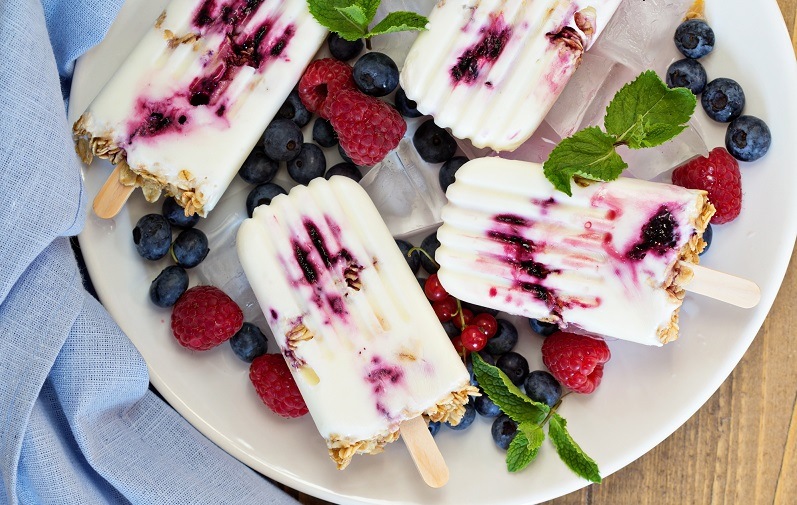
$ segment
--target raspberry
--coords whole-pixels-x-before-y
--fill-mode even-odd
[[[396,147],[406,131],[406,122],[396,110],[386,103],[357,91],[341,91],[335,95],[326,103],[330,121],[339,138],[340,145],[356,165],[371,166],[382,160],[388,152]]]
[[[602,380],[604,363],[612,357],[610,351],[605,342],[601,339],[559,331],[547,337],[542,346],[542,356],[544,364],[558,381],[575,392],[587,394],[592,393]]]
[[[288,418],[300,417],[308,413],[308,409],[283,357],[278,354],[262,354],[251,363],[249,377],[262,401],[274,412],[281,416]]]
[[[736,218],[741,211],[742,199],[741,176],[738,162],[725,148],[717,147],[710,152],[708,157],[698,157],[688,161],[675,169],[672,175],[673,184],[691,189],[699,189],[707,191],[709,201],[716,208],[716,212],[711,219],[711,224],[721,224],[729,222]]]
[[[206,350],[214,347],[230,339],[243,326],[243,315],[241,310],[231,298],[218,288],[211,286],[196,286],[189,289],[179,298],[174,306],[171,317],[171,327],[173,334],[180,344],[190,349],[197,350]]]
[[[328,119],[326,112],[325,103],[328,97],[334,96],[339,92],[345,89],[355,90],[355,85],[352,75],[352,67],[345,63],[331,58],[315,60],[307,67],[299,82],[298,89],[300,100],[310,112],[317,114],[323,118]]]

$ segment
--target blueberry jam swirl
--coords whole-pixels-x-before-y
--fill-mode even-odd
[[[394,418],[389,409],[385,404],[383,400],[389,394],[392,389],[402,386],[404,381],[404,373],[401,367],[384,363],[378,356],[374,356],[366,372],[365,379],[371,386],[374,397],[376,402],[375,407],[378,412],[388,419]]]
[[[223,119],[229,109],[225,92],[242,68],[248,66],[261,73],[270,60],[280,58],[296,33],[295,25],[290,24],[275,32],[276,19],[268,18],[256,24],[250,23],[264,0],[204,0],[197,9],[192,19],[192,28],[200,39],[213,34],[222,35],[223,39],[217,50],[205,56],[212,56],[204,65],[202,73],[193,79],[186,89],[176,90],[169,96],[156,100],[143,96],[137,100],[133,117],[128,126],[129,135],[127,139],[128,144],[137,138],[149,138],[171,133],[182,133],[192,125],[192,112],[195,108],[203,106],[211,108],[217,117]]]
[[[640,233],[640,240],[631,247],[626,256],[629,260],[636,261],[641,261],[649,253],[655,254],[659,256],[663,256],[669,251],[675,248],[679,239],[678,224],[667,207],[662,205],[655,214],[643,226]]]
[[[302,224],[306,235],[302,237],[295,237],[291,239],[291,246],[294,260],[302,274],[303,284],[312,287],[311,301],[320,308],[345,320],[348,314],[345,302],[339,292],[327,292],[323,286],[322,279],[324,275],[331,276],[336,279],[341,279],[349,287],[353,289],[359,289],[359,275],[363,267],[355,260],[347,249],[342,247],[336,252],[332,252],[323,234],[316,223],[309,219],[305,219]]]
[[[448,70],[455,85],[462,82],[471,83],[475,81],[486,66],[490,65],[498,59],[506,46],[512,34],[512,28],[505,23],[501,14],[497,16],[492,16],[488,25],[479,29],[480,39],[473,45],[468,48],[457,58],[457,62]]]

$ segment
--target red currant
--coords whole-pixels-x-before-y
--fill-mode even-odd
[[[424,291],[428,299],[434,302],[442,300],[449,295],[445,289],[440,283],[437,274],[432,274],[426,281],[424,285]]]
[[[442,300],[438,301],[432,303],[432,307],[440,321],[445,322],[450,321],[457,310],[457,305],[456,300],[453,296],[449,295]]]
[[[488,339],[493,337],[496,333],[498,328],[498,325],[495,317],[488,313],[482,313],[477,315],[476,315],[472,321],[472,324],[476,326],[486,335]]]
[[[488,338],[479,327],[473,325],[469,325],[462,331],[461,338],[462,345],[469,351],[473,352],[482,350],[487,343]]]
[[[459,355],[464,357],[468,352],[468,351],[464,345],[462,340],[461,335],[456,335],[450,339],[452,344]]]

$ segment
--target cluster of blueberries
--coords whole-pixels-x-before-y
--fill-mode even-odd
[[[709,54],[713,49],[716,38],[713,31],[704,19],[690,19],[680,24],[676,30],[674,40],[676,47],[686,58],[676,61],[669,66],[666,77],[666,81],[669,87],[684,87],[689,89],[696,95],[700,95],[701,105],[709,117],[718,122],[729,123],[725,137],[726,150],[739,161],[754,161],[765,155],[771,143],[771,133],[765,122],[759,118],[751,115],[741,115],[745,105],[745,95],[739,83],[732,79],[721,77],[708,82],[706,70],[698,60]]]
[[[496,366],[506,374],[515,385],[523,389],[528,397],[533,400],[553,407],[562,398],[562,388],[558,381],[546,370],[531,371],[526,358],[513,350],[518,342],[518,331],[514,324],[505,319],[497,318],[498,328],[494,335],[479,354],[486,363]],[[499,448],[506,450],[517,432],[517,423],[507,416],[484,392],[481,396],[471,399],[467,405],[462,420],[455,426],[446,423],[432,422],[428,426],[432,435],[437,435],[443,423],[453,430],[463,430],[468,428],[474,421],[477,414],[483,417],[494,419],[491,430],[493,439]],[[410,243],[400,239],[395,239],[397,244],[412,271],[416,274],[419,284],[423,288],[427,279],[419,275],[421,267],[429,274],[437,273],[439,266],[432,259],[440,245],[436,231],[424,237],[419,247],[415,247]],[[531,330],[544,338],[559,330],[557,325],[540,321],[536,319],[528,319]],[[462,307],[471,310],[474,314],[487,313],[496,316],[499,311],[462,301]],[[447,321],[442,326],[450,337],[455,337],[461,331],[454,323]],[[470,354],[466,359],[466,366],[470,374],[472,384],[478,388],[478,383],[474,375]]]

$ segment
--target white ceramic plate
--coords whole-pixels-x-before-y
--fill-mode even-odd
[[[683,307],[681,339],[662,348],[651,348],[623,342],[610,342],[613,355],[600,388],[591,396],[570,395],[560,409],[575,439],[598,462],[605,477],[643,455],[679,427],[715,392],[745,352],[768,313],[785,273],[797,233],[797,201],[792,193],[797,185],[797,129],[793,125],[797,115],[797,65],[778,6],[774,0],[755,2],[755,16],[748,0],[708,0],[708,15],[718,39],[717,50],[705,60],[709,76],[728,76],[740,81],[747,95],[747,112],[765,118],[775,136],[771,150],[762,161],[743,165],[744,209],[736,222],[715,228],[714,244],[702,261],[708,266],[754,280],[762,289],[762,301],[755,310],[742,310],[689,294]],[[382,456],[357,457],[345,472],[336,471],[309,417],[283,421],[260,403],[248,381],[248,369],[226,345],[204,353],[189,352],[178,345],[169,332],[169,310],[158,310],[148,301],[148,284],[167,263],[142,261],[133,248],[130,231],[139,217],[160,208],[146,205],[138,191],[115,220],[103,221],[90,214],[80,240],[91,275],[103,303],[146,358],[154,385],[183,416],[221,447],[256,470],[301,491],[333,502],[358,503],[518,504],[541,501],[561,496],[587,484],[564,467],[547,441],[533,466],[518,474],[506,473],[503,453],[493,446],[487,420],[480,418],[464,433],[443,429],[436,439],[451,468],[451,481],[438,491],[424,486],[401,442],[392,444]],[[79,61],[73,84],[70,115],[73,121],[94,97],[122,59],[163,8],[165,1],[128,1],[104,42]],[[516,321],[522,334],[519,350],[530,359],[532,369],[541,367],[538,338],[530,334],[524,321]],[[109,164],[97,161],[85,174],[86,191],[93,196],[110,172]],[[722,145],[724,127],[704,121],[709,146]],[[244,186],[239,179],[227,194],[243,204]]]

